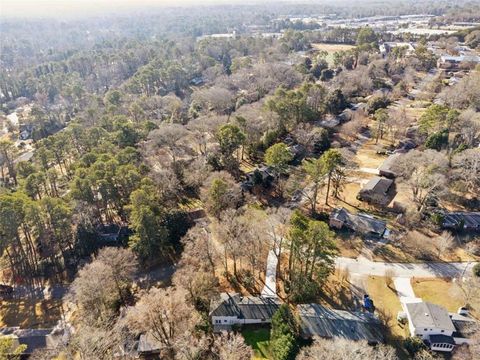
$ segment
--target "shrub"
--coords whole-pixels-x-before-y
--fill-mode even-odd
[[[480,263],[477,263],[473,268],[473,273],[476,277],[480,277]]]
[[[383,95],[376,95],[369,99],[367,105],[367,110],[369,114],[374,114],[377,110],[381,109],[386,108],[390,105],[391,101],[387,96]]]
[[[272,358],[275,360],[285,360],[294,359],[296,344],[295,338],[290,334],[286,334],[274,339],[271,343],[271,348]]]
[[[445,129],[445,130],[431,134],[427,139],[425,143],[425,146],[430,149],[433,149],[439,151],[448,145],[448,138],[449,134],[448,130]]]
[[[420,338],[416,337],[410,337],[404,340],[404,346],[407,351],[413,356],[414,355],[418,352],[422,350],[426,349],[426,346]]]

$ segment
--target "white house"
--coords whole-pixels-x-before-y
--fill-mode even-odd
[[[456,345],[468,344],[469,340],[466,336],[468,333],[468,328],[476,321],[460,314],[452,314],[442,307],[422,300],[417,298],[402,302],[402,306],[406,315],[411,336],[416,336],[422,338],[432,351],[452,352]]]
[[[243,297],[238,294],[221,293],[219,301],[212,305],[210,314],[211,320],[214,327],[214,331],[229,330],[232,325],[255,324],[270,323],[273,315],[278,309],[280,305],[280,300],[276,297],[259,296],[257,297]]]

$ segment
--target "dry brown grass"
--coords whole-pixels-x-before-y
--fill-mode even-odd
[[[319,43],[312,43],[312,47],[316,50],[330,52],[346,51],[351,49],[355,47],[354,46],[345,44],[339,44]]]
[[[0,327],[20,326],[22,328],[38,328],[54,326],[60,318],[61,312],[61,300],[44,300],[40,301],[33,299],[21,299],[23,300],[1,301],[0,308]]]
[[[401,250],[405,257],[405,261],[444,261],[449,262],[472,261],[478,261],[479,257],[470,254],[463,249],[462,246],[455,244],[454,249],[439,252],[439,235],[427,229],[420,231],[416,230],[410,231],[397,242],[397,248]]]
[[[367,289],[371,298],[373,299],[378,314],[384,321],[391,333],[387,335],[387,340],[391,342],[408,336],[408,328],[398,323],[396,319],[398,312],[402,310],[400,301],[393,286],[387,286],[388,281],[385,277],[369,276],[367,279]]]
[[[416,296],[421,298],[426,301],[442,306],[451,312],[456,312],[458,308],[465,305],[465,300],[460,291],[455,291],[455,285],[451,280],[438,278],[431,279],[431,278],[423,279],[425,278],[413,278],[411,281],[414,292]]]
[[[338,248],[339,252],[339,256],[353,258],[355,258],[359,256],[361,252],[364,245],[363,240],[359,237],[351,233],[341,233],[336,238],[336,244]]]
[[[345,44],[336,44],[318,43],[314,43],[316,44],[312,44],[313,49],[319,51],[326,51],[328,54],[326,58],[326,61],[331,65],[333,65],[333,54],[336,52],[343,51],[347,51],[353,48],[353,46]]]
[[[350,287],[349,276],[348,272],[341,270],[337,270],[329,276],[326,282],[322,288],[322,294],[317,300],[320,304],[332,307],[338,309],[347,309],[352,308],[354,304],[353,302],[351,289]]]

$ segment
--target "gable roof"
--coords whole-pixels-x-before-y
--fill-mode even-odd
[[[330,216],[334,219],[343,222],[345,226],[361,233],[373,233],[381,235],[385,234],[386,226],[386,222],[375,218],[367,214],[362,213],[356,214],[352,214],[348,212],[345,208],[335,209]]]
[[[443,227],[457,227],[461,225],[466,229],[480,229],[480,212],[452,212],[444,214]]]
[[[385,175],[393,176],[397,176],[397,175],[394,169],[393,170],[394,166],[395,165],[399,158],[400,154],[392,154],[386,159],[378,169],[380,173],[380,174],[385,173]]]
[[[452,331],[456,330],[447,310],[437,305],[427,302],[418,302],[414,303],[406,303],[405,305],[407,312],[408,310],[409,318],[415,328],[431,328],[448,330]]]
[[[362,187],[361,192],[366,191],[368,191],[383,195],[386,194],[392,185],[394,180],[379,177],[375,177],[371,179]]]
[[[297,306],[298,313],[301,319],[301,329],[303,337],[309,337],[318,336],[326,338],[343,338],[356,341],[361,340],[365,340],[371,343],[379,343],[384,341],[384,338],[381,323],[373,314],[369,313],[330,309],[318,304],[302,304]]]
[[[238,294],[221,293],[221,301],[213,306],[213,310],[210,312],[210,316],[225,317],[236,317],[240,319],[270,319],[278,309],[280,305],[278,298],[258,296],[259,297],[242,297]]]
[[[19,345],[23,344],[27,346],[26,350],[22,353],[27,354],[32,354],[35,350],[45,348],[51,349],[56,347],[57,343],[56,339],[52,336],[53,329],[21,329],[17,327],[13,327],[7,328],[0,329],[0,336],[8,336],[14,339],[14,343]]]

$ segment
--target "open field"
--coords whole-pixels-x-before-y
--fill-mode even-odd
[[[320,43],[313,43],[312,46],[314,50],[321,51],[326,51],[328,54],[326,58],[326,59],[329,64],[329,65],[333,65],[333,54],[336,52],[342,51],[346,51],[351,49],[355,47],[354,46],[345,44],[340,44]]]
[[[315,50],[324,51],[331,53],[341,51],[346,51],[351,49],[355,47],[353,45],[343,44],[322,43],[312,43],[312,46]]]
[[[252,347],[254,353],[253,360],[260,360],[267,359],[271,358],[270,353],[269,347],[270,343],[270,332],[269,328],[265,327],[260,328],[256,328],[245,326],[243,330],[242,329],[242,334],[245,340],[246,344]]]

